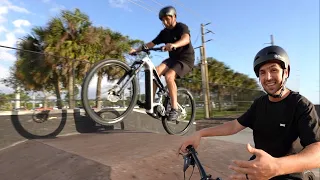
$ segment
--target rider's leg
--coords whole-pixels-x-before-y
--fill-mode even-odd
[[[168,87],[169,93],[171,100],[171,102],[172,108],[177,110],[178,109],[177,102],[177,87],[175,82],[176,76],[177,75],[175,71],[171,69],[170,69],[166,72],[165,76],[166,82]]]
[[[168,70],[168,68],[166,64],[162,63],[160,65],[156,67],[156,70],[160,78],[161,78],[161,76],[165,74]],[[155,92],[156,94],[157,88],[158,88],[156,83],[154,81],[153,84],[153,97],[155,97]]]
[[[177,75],[175,71],[172,69],[170,69],[166,72],[165,77],[166,81],[169,92],[170,97],[171,101],[171,111],[169,113],[168,120],[171,121],[177,120],[179,116],[179,114],[177,102],[177,87],[175,81]]]
[[[167,85],[169,90],[169,94],[171,99],[171,104],[172,108],[169,114],[168,120],[177,120],[177,119],[179,116],[178,104],[177,99],[177,87],[175,82],[176,78],[182,78],[188,73],[192,70],[187,64],[178,60],[170,60],[172,61],[167,61],[168,64],[167,65],[169,68],[165,75]]]
[[[160,78],[163,74],[165,74],[168,69],[167,65],[163,63],[160,64],[160,65],[156,67],[156,70]],[[140,101],[141,100],[137,100],[137,104],[140,108],[144,108],[145,107],[145,103]],[[155,94],[157,90],[157,86],[155,82],[153,82],[153,97],[155,97]]]

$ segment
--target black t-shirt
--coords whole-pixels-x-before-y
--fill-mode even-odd
[[[248,111],[238,118],[238,122],[242,125],[251,128],[253,131],[253,135],[255,147],[263,150],[274,157],[281,157],[292,154],[297,152],[292,145],[295,140],[300,139],[300,144],[304,147],[316,142],[320,142],[320,121],[314,106],[308,99],[296,92],[290,90],[290,94],[283,100],[278,102],[272,102],[269,100],[267,95],[262,96],[254,101]],[[274,179],[284,179],[298,175],[293,173],[292,175],[279,177]]]
[[[166,28],[161,31],[158,35],[152,42],[157,45],[160,44],[165,43],[163,44],[169,43],[173,43],[181,39],[182,35],[186,33],[190,35],[190,32],[188,26],[182,23],[178,22],[177,22],[175,27],[172,29],[168,29]],[[194,65],[195,57],[193,46],[190,40],[190,43],[182,47],[177,48],[176,50],[170,51],[169,52],[169,57],[175,60],[178,60],[184,62],[191,67],[195,66]]]

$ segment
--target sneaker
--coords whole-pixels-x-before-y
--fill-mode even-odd
[[[179,114],[178,110],[174,109],[170,109],[172,110],[169,112],[168,120],[171,121],[176,121],[178,119],[179,115]]]

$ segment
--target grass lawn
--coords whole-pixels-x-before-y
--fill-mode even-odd
[[[215,111],[212,111],[211,117],[215,118],[220,117],[226,117],[234,115],[239,115],[243,113],[245,111],[225,111],[221,110],[223,111],[213,110]],[[196,118],[195,118],[196,120],[203,119],[204,119],[205,115],[204,109],[202,108],[197,108],[196,111]]]

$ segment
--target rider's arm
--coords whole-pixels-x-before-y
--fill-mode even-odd
[[[279,167],[279,168],[276,169],[278,170],[277,175],[281,175],[293,173],[298,172],[302,172],[306,170],[312,170],[310,169],[320,168],[320,142],[316,142],[316,143],[311,144],[306,147],[300,153],[293,155],[282,157],[277,159],[277,163]]]
[[[238,121],[239,120],[233,120],[228,122],[227,122],[221,125],[215,126],[216,127],[205,128],[199,131],[201,137],[218,136],[222,136],[231,135],[236,133],[242,130],[247,127],[241,125]]]
[[[299,137],[300,139],[300,143],[304,148],[300,153],[284,157],[277,159],[279,166],[280,166],[278,174],[286,174],[296,172],[301,172],[305,170],[308,170],[316,168],[320,168],[320,120],[315,109],[314,105],[306,99],[302,99],[298,104],[297,108],[297,112],[295,114],[295,119],[297,119]]]
[[[190,43],[190,32],[188,26],[184,24],[181,23],[177,25],[180,27],[178,27],[179,29],[179,33],[181,36],[181,38],[177,41],[172,44],[174,45],[178,48],[186,45]]]
[[[258,100],[255,100],[249,109],[243,114],[238,118],[234,120],[215,127],[204,129],[200,130],[199,132],[201,137],[212,136],[222,136],[235,134],[240,131],[248,127],[252,128],[252,125],[255,118],[255,112],[257,101]]]
[[[174,43],[173,44],[178,48],[186,45],[190,43],[190,38],[189,34],[185,33],[180,37],[182,38]]]

